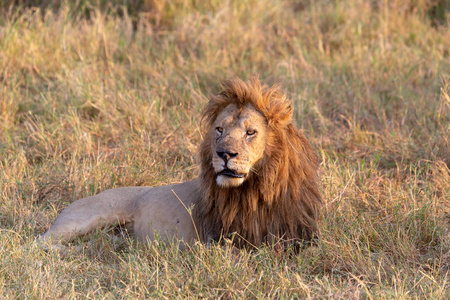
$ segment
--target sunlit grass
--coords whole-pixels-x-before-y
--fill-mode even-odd
[[[448,9],[442,9],[443,1],[131,1],[126,12],[123,3],[95,1],[61,2],[41,1],[38,9],[25,6],[9,9],[9,3],[0,2],[0,273],[0,295],[5,298],[270,298],[450,298],[450,37]],[[179,252],[175,244],[140,243],[127,236],[116,239],[112,229],[100,230],[67,246],[65,258],[33,246],[34,237],[44,232],[62,209],[76,199],[110,188],[135,185],[155,186],[192,179],[198,174],[197,146],[202,139],[200,113],[209,96],[220,91],[220,81],[235,76],[246,78],[256,74],[268,85],[279,81],[294,103],[296,124],[307,134],[321,160],[322,193],[325,201],[320,222],[318,243],[297,255],[277,252],[268,247],[252,252],[242,251],[238,254],[226,247],[196,245],[184,252]]]

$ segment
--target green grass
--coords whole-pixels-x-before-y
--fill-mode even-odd
[[[135,1],[125,7],[122,1],[79,1],[69,7],[65,1],[37,1],[37,10],[24,0],[10,9],[8,1],[0,3],[0,295],[5,298],[219,298],[314,298],[369,299],[450,298],[450,4],[446,1],[180,1]],[[279,81],[295,105],[295,122],[308,136],[319,156],[322,191],[325,201],[320,220],[318,244],[295,255],[281,254],[266,247],[254,252],[241,251],[236,257],[229,248],[196,246],[181,254],[173,244],[139,243],[128,237],[115,239],[112,230],[102,230],[70,244],[65,259],[32,246],[34,238],[48,228],[57,215],[70,201],[110,188],[135,185],[160,185],[192,179],[198,174],[197,146],[203,138],[199,122],[201,111],[209,96],[220,91],[219,81],[235,76],[246,78],[256,74],[268,85]]]

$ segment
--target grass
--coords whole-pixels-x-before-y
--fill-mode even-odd
[[[5,298],[252,298],[443,299],[450,298],[450,17],[448,1],[224,1],[173,1],[135,1],[126,6],[120,1],[76,1],[38,1],[38,8],[30,6],[31,1],[17,1],[14,7],[0,0],[0,295]],[[196,149],[202,138],[199,121],[201,110],[210,95],[219,91],[219,81],[235,76],[246,78],[257,73],[266,84],[280,82],[295,105],[295,123],[306,133],[321,159],[322,192],[325,202],[321,215],[319,243],[297,255],[281,254],[266,247],[254,252],[241,251],[237,260],[227,248],[197,246],[181,254],[175,246],[158,243],[139,243],[128,237],[115,239],[111,230],[102,230],[72,243],[65,258],[32,246],[36,236],[44,232],[62,209],[73,200],[114,187],[137,185],[160,185],[192,179],[198,174]]]

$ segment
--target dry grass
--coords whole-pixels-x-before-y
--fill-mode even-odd
[[[133,1],[141,11],[128,11],[93,1],[79,1],[70,7],[63,1],[40,1],[39,9],[28,8],[29,1],[19,1],[25,8],[13,8],[1,1],[0,29],[0,295],[5,298],[243,298],[425,298],[450,299],[450,39],[448,1],[203,1]],[[137,243],[129,238],[114,239],[111,231],[103,230],[73,243],[66,258],[32,247],[35,236],[44,232],[67,203],[108,188],[133,185],[160,185],[192,178],[197,174],[196,146],[201,140],[199,118],[201,109],[211,94],[219,91],[219,81],[232,76],[248,77],[256,73],[268,84],[280,82],[294,102],[296,123],[307,134],[321,158],[322,191],[325,200],[318,244],[297,255],[279,254],[268,247],[252,253],[242,251],[237,262],[227,249],[199,245],[181,254],[174,245]]]

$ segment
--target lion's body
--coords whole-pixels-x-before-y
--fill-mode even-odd
[[[189,244],[199,239],[190,211],[194,202],[198,201],[199,181],[195,180],[183,183],[156,187],[126,187],[107,190],[96,195],[78,200],[66,207],[45,234],[40,237],[42,241],[51,239],[54,244],[67,242],[76,236],[83,235],[101,227],[124,223],[140,240],[153,240],[156,233],[162,240],[171,241],[174,237]]]
[[[195,240],[207,242],[218,241],[232,233],[237,233],[234,243],[238,247],[259,246],[263,243],[310,240],[316,231],[317,211],[321,202],[318,186],[317,170],[318,166],[316,158],[305,136],[295,129],[292,123],[292,105],[278,87],[267,88],[254,79],[248,83],[236,79],[223,83],[224,90],[209,101],[203,112],[205,137],[200,147],[201,174],[199,179],[180,184],[152,188],[142,187],[113,189],[75,202],[65,209],[50,228],[41,238],[45,240],[53,236],[53,243],[66,241],[74,236],[86,233],[98,227],[120,223],[129,224],[139,239],[153,239],[155,233],[168,240],[175,237],[189,243]],[[192,207],[192,215],[188,210]]]

